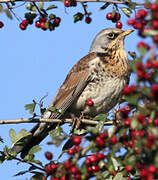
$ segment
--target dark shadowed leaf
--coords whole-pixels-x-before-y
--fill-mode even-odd
[[[24,174],[29,172],[29,170],[23,170],[25,171],[21,171],[14,175],[15,176],[17,176],[24,175]]]
[[[77,13],[73,16],[74,18],[74,23],[75,23],[82,20],[84,16],[85,15],[79,12]]]
[[[105,3],[102,7],[101,5],[100,10],[102,10],[106,9],[109,5],[108,1],[107,3]]]

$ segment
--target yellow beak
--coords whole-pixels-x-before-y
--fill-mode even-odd
[[[129,30],[131,29],[124,31],[120,34],[122,38],[123,37],[124,37],[128,35],[134,31],[135,30]]]

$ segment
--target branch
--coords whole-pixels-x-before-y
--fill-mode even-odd
[[[12,124],[27,123],[71,123],[69,124],[73,123],[73,120],[71,119],[43,119],[45,118],[37,119],[38,118],[34,119],[26,119],[20,118],[22,119],[8,120],[0,120],[0,125],[5,124]],[[81,123],[93,125],[97,125],[98,123],[98,121],[94,120],[85,119],[81,119]],[[113,121],[108,121],[103,124],[107,125],[113,125]]]
[[[78,2],[106,2],[112,4],[127,4],[123,1],[121,1],[115,0],[117,1],[113,0],[75,0]],[[62,1],[60,0],[0,0],[0,3],[17,2],[21,2],[19,1],[28,2],[49,2],[58,1]],[[132,2],[137,4],[135,5],[144,5],[144,3],[140,3],[134,2]]]

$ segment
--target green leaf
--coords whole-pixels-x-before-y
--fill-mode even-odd
[[[38,174],[40,173],[36,174],[33,176],[32,176],[30,180],[44,180],[45,176],[42,174]]]
[[[123,95],[123,99],[127,101],[130,105],[138,105],[139,95],[137,94],[132,94],[134,95],[124,96]]]
[[[143,34],[143,35],[148,36],[153,36],[158,35],[158,30],[146,30]]]
[[[44,8],[44,3],[43,2],[39,2],[38,5],[38,6],[40,10]]]
[[[147,48],[143,47],[139,47],[138,49],[142,56],[146,56],[145,55],[147,52],[148,51]]]
[[[124,174],[121,172],[117,173],[114,177],[113,180],[127,180],[127,177],[124,177]]]
[[[64,131],[63,130],[60,126],[57,126],[57,127],[49,132],[50,136],[57,136],[62,135],[60,134]]]
[[[121,8],[121,9],[126,16],[129,17],[130,17],[130,16],[132,12],[130,8]]]
[[[4,11],[3,10],[3,7],[1,3],[0,5],[0,12]]]
[[[31,10],[32,10],[33,5],[31,4],[33,3],[27,3],[26,5],[26,9]]]
[[[36,145],[34,146],[30,149],[28,154],[30,155],[38,152],[42,150],[42,148],[38,145]]]
[[[112,17],[114,17],[116,13],[115,9],[113,7],[112,13]]]
[[[17,137],[16,132],[12,129],[10,129],[9,134],[10,138],[12,142],[13,145],[16,141],[17,139]]]
[[[57,6],[52,4],[53,5],[48,6],[46,10],[50,10],[56,8],[57,8]]]
[[[28,109],[30,114],[34,114],[34,111],[37,103],[36,103],[34,99],[32,104],[26,104],[24,107],[27,111]],[[26,19],[27,19],[27,18],[26,17]]]
[[[74,20],[74,24],[75,23],[82,20],[84,16],[85,15],[79,12],[77,13],[73,16]]]

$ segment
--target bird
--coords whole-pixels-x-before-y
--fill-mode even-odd
[[[89,53],[78,61],[72,68],[69,72],[65,80],[61,86],[50,104],[48,108],[43,115],[43,118],[54,118],[52,119],[64,117],[73,114],[77,117],[81,116],[81,112],[92,117],[102,113],[106,113],[114,107],[117,103],[122,93],[123,87],[129,83],[130,74],[129,61],[128,57],[124,48],[124,38],[128,35],[134,31],[132,30],[123,30],[116,28],[106,28],[99,32],[96,36],[92,42]],[[31,135],[26,141],[23,145],[15,144],[11,149],[17,153],[21,153],[21,157],[25,157],[28,153],[31,148],[36,145],[40,143],[48,134],[50,130],[54,129],[57,125],[57,123],[39,123],[31,129]],[[91,106],[87,106],[86,101],[90,99],[94,104]],[[52,107],[56,109],[56,111],[51,110]]]

